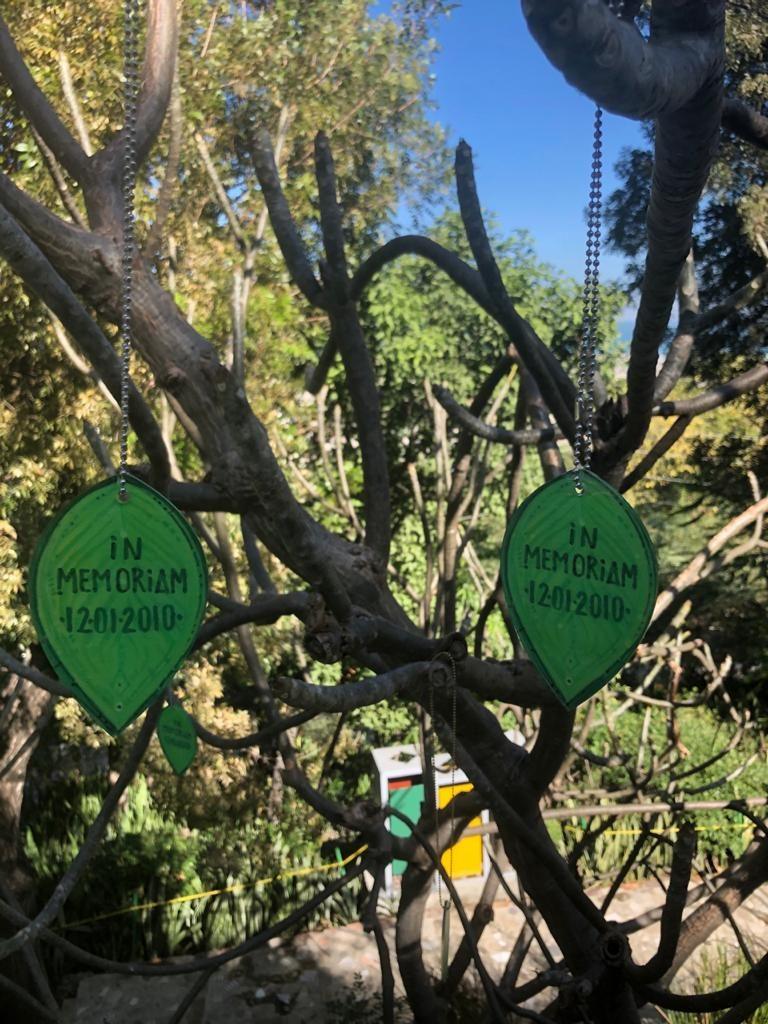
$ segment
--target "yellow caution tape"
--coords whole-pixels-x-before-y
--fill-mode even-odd
[[[192,894],[178,896],[167,900],[155,901],[137,904],[72,922],[66,923],[63,927],[68,929],[97,922],[125,914],[209,898],[215,896],[236,892],[288,878],[326,872],[345,867],[369,848],[366,843],[345,858],[331,863],[288,870],[274,875],[243,883],[238,883],[225,887]],[[733,829],[746,830],[755,827],[750,821],[742,824],[728,823],[717,825],[695,826],[695,831],[712,831],[720,829]],[[643,830],[635,829],[612,829],[603,835],[640,835]],[[674,826],[664,829],[653,829],[650,834],[659,835],[679,832],[679,827]],[[566,823],[563,829],[573,832],[584,832],[583,828]]]
[[[369,848],[366,843],[345,858],[331,863],[288,870],[275,875],[208,891],[184,895],[165,900],[136,904],[65,924],[64,928],[72,928],[135,912],[194,901],[224,894],[236,892],[288,878],[326,872],[345,867]]]

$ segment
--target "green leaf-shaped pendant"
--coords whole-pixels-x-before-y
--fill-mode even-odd
[[[205,607],[207,588],[206,564],[198,539],[177,509],[160,494],[136,478],[127,477],[127,501],[119,501],[118,480],[108,480],[88,490],[59,513],[43,535],[34,556],[29,581],[32,615],[41,643],[54,669],[93,718],[112,735],[119,733],[160,694],[192,646]]]
[[[197,737],[194,724],[191,718],[180,705],[170,705],[163,710],[158,721],[157,733],[160,744],[164,754],[176,774],[183,774],[191,764],[194,759],[197,748]]]
[[[647,531],[635,511],[616,491],[591,472],[581,470],[582,490],[578,492],[573,474],[566,474],[549,482],[531,494],[510,519],[503,544],[501,570],[504,591],[514,626],[532,661],[566,707],[573,708],[601,688],[630,659],[649,624],[657,592],[656,558]]]

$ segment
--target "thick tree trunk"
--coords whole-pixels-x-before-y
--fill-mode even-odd
[[[21,816],[28,765],[38,743],[40,729],[49,715],[55,698],[41,689],[13,674],[9,674],[0,688],[0,814],[0,878],[4,889],[10,890],[24,912],[29,913],[33,908],[35,892],[33,879],[26,867],[21,847]],[[20,954],[6,959],[0,967],[4,975],[26,990],[30,980],[24,957]],[[29,1024],[29,1007],[18,1004],[7,993],[3,995],[3,1022]],[[0,939],[10,936],[17,929],[0,922]]]
[[[43,690],[11,673],[0,690],[0,705],[2,709],[0,716],[0,866],[4,879],[21,901],[30,884],[20,856],[20,823],[27,769],[38,742],[38,730],[49,712],[54,698]]]

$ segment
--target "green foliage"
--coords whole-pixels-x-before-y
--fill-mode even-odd
[[[750,732],[733,744],[735,728],[718,710],[704,705],[677,709],[675,717],[680,737],[671,769],[656,773],[643,791],[646,800],[703,800],[730,801],[765,792],[768,782],[768,761],[761,735]],[[588,749],[603,759],[623,752],[629,756],[629,765],[640,777],[649,769],[651,758],[667,749],[670,741],[666,713],[662,708],[652,709],[646,723],[646,708],[637,706],[615,720],[615,738],[599,723],[589,734]],[[738,811],[697,811],[692,819],[698,834],[698,857],[723,867],[744,852],[752,837],[752,826]],[[611,829],[601,835],[581,862],[583,877],[604,879],[616,871],[633,846],[644,818],[639,815],[627,815],[616,819]],[[615,803],[610,794],[620,792],[632,784],[627,766],[601,767],[580,760],[581,768],[574,781],[579,788],[604,791],[608,802]],[[572,850],[589,823],[576,815],[565,822],[548,822],[550,833],[565,852]],[[670,868],[672,852],[670,841],[646,845],[647,862],[640,861],[629,877],[645,877],[651,868]],[[676,816],[665,812],[654,823],[654,828],[664,832],[679,823]],[[603,706],[609,713],[621,700],[609,692]],[[684,775],[722,751],[724,755],[690,776]],[[693,698],[697,691],[680,691],[680,701]],[[573,802],[574,807],[584,802],[581,797]],[[674,832],[667,834],[666,839],[674,841]]]
[[[423,379],[448,386],[460,401],[469,402],[483,378],[505,350],[508,342],[501,328],[440,270],[420,257],[407,257],[385,267],[365,294],[367,332],[376,360],[387,413],[386,421],[395,436],[392,442],[401,444],[402,429],[424,416]],[[582,308],[581,284],[538,260],[532,238],[524,231],[505,238],[501,235],[490,219],[490,237],[507,288],[520,314],[528,319],[541,338],[572,368],[577,357]],[[602,312],[600,330],[604,343],[602,371],[611,377],[610,359],[616,357],[616,319],[624,300],[617,288],[607,286],[602,289]],[[472,258],[458,213],[444,214],[429,233],[433,239],[471,264]]]
[[[433,383],[447,387],[460,403],[467,405],[509,344],[501,328],[440,270],[426,260],[409,256],[385,267],[367,290],[363,310],[366,335],[374,357],[381,397],[385,437],[391,467],[413,462],[425,499],[425,519],[437,523],[435,499],[439,476],[434,421],[426,393]],[[581,286],[538,259],[531,238],[524,232],[503,238],[491,221],[491,239],[507,288],[521,313],[571,369],[576,359],[581,318]],[[399,573],[392,588],[407,610],[418,619],[418,609],[413,594],[422,594],[429,569],[422,523],[414,514],[412,488],[408,473],[396,470],[391,477],[394,529],[392,560]],[[498,569],[498,555],[507,517],[508,451],[499,446],[475,442],[481,458],[477,484],[483,483],[482,526],[471,537],[486,575],[493,580]],[[604,339],[602,371],[607,380],[613,380],[619,352],[616,319],[624,301],[618,288],[605,287],[600,330]],[[472,258],[458,212],[444,214],[428,233],[433,239],[471,264]],[[459,623],[476,617],[480,590],[465,566],[461,566],[457,583]],[[519,385],[515,371],[497,389],[496,421],[510,427],[514,421]],[[536,452],[529,454],[524,467],[524,494],[543,482]],[[500,657],[508,639],[495,614],[489,627],[489,642],[494,649],[498,637]],[[340,402],[349,407],[342,375],[339,367],[328,379]],[[454,441],[459,431],[449,419],[447,426],[449,442]],[[351,449],[346,451],[351,469],[356,465]]]
[[[5,275],[0,286],[0,347],[5,361],[0,381],[0,635],[7,644],[29,643],[32,632],[23,592],[22,567],[29,564],[33,547],[52,506],[66,501],[91,479],[82,428],[85,418],[97,425],[112,425],[100,399],[78,394],[73,372],[60,355],[46,346],[45,335],[51,327],[39,303],[30,300],[14,277]]]
[[[426,474],[423,487],[426,494],[433,492],[434,471],[431,467],[433,428],[424,392],[425,381],[446,386],[462,404],[468,404],[509,343],[500,327],[439,269],[419,257],[406,257],[384,268],[367,291],[364,308],[366,333],[374,355],[381,392],[387,444],[393,466],[405,457],[414,460]],[[524,231],[505,239],[494,229],[490,236],[507,287],[520,312],[571,367],[576,356],[581,317],[581,285],[538,260],[531,238]],[[429,233],[433,239],[471,263],[472,259],[458,213],[445,214]],[[623,301],[617,289],[604,288],[601,331],[607,343],[608,361],[602,368],[611,377],[610,357],[617,338],[616,319]],[[498,410],[499,422],[510,424],[513,419],[517,387],[512,387]],[[394,479],[396,510],[398,498],[406,508],[411,504],[407,478]],[[494,448],[494,457],[501,460],[503,453]],[[333,378],[338,388],[343,388],[339,378]]]
[[[713,950],[705,948],[697,960],[697,971],[691,994],[705,994],[720,990],[734,983],[749,970],[750,966],[743,954],[737,954],[723,946],[718,946]],[[674,1024],[714,1024],[721,1017],[720,1013],[689,1014],[669,1011],[669,1020]],[[745,1024],[768,1024],[768,1004],[743,1019]]]
[[[753,484],[764,477],[767,441],[762,417],[756,417],[753,401],[739,400],[695,419],[687,432],[661,464],[660,470],[646,478],[629,494],[650,532],[658,555],[661,585],[666,586],[727,522],[754,502]],[[760,686],[766,669],[765,610],[768,603],[768,576],[765,550],[757,547],[744,557],[722,567],[686,594],[693,605],[684,625],[696,636],[706,637],[718,662],[731,655],[735,662],[729,684],[739,706],[751,705],[759,714],[762,704]],[[666,423],[655,423],[646,444],[650,447],[666,428]],[[727,550],[743,542],[747,535],[741,534]],[[697,387],[688,383],[682,393]]]
[[[155,797],[147,776],[139,775],[131,786],[89,868],[66,905],[67,934],[86,949],[122,960],[148,959],[234,945],[298,908],[337,872],[319,874],[307,870],[321,863],[319,833],[313,834],[302,808],[292,819],[290,805],[279,825],[256,817],[242,817],[234,833],[229,823],[194,829]],[[40,897],[46,899],[77,852],[102,803],[103,786],[96,781],[71,776],[54,787],[54,800],[41,807],[26,832],[26,854],[40,883]],[[344,923],[357,918],[357,888],[354,882],[308,916],[303,927]],[[230,890],[219,895],[173,903],[173,899],[220,889]],[[99,921],[91,918],[133,906],[143,908]]]

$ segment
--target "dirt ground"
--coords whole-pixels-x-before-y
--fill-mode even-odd
[[[184,1017],[184,1024],[293,1024],[367,1024],[380,1019],[375,996],[380,989],[379,966],[374,937],[364,933],[359,923],[343,927],[303,933],[288,942],[273,940],[269,946],[225,965],[215,973]],[[149,979],[106,974],[79,976],[76,997],[65,1002],[63,1024],[169,1024],[181,1000],[194,983],[196,975]],[[486,927],[480,946],[483,961],[493,978],[501,977],[512,944],[522,924],[522,915],[506,898],[494,904],[494,920]],[[756,958],[768,949],[768,894],[758,892],[737,912],[737,921]],[[611,919],[628,920],[663,903],[663,891],[656,881],[625,885],[613,903]],[[427,908],[424,949],[427,962],[437,974],[440,955],[441,910],[434,892]],[[736,957],[739,949],[731,926],[725,925],[709,940],[703,955],[711,965],[721,956]],[[655,952],[659,931],[657,924],[630,937],[636,961],[643,962]],[[460,894],[470,916],[480,889],[479,879],[460,882]],[[384,929],[396,971],[394,951],[394,903],[383,907]],[[692,960],[678,976],[673,987],[690,991],[698,964]],[[533,951],[523,981],[545,966],[543,954]],[[462,933],[458,915],[452,911],[451,951],[458,945]],[[598,903],[605,889],[595,888],[589,894]],[[477,982],[477,974],[473,966],[466,977]],[[647,1021],[663,1019],[649,1010]],[[402,986],[396,972],[397,992],[402,995]],[[542,1007],[541,999],[528,1005]]]

